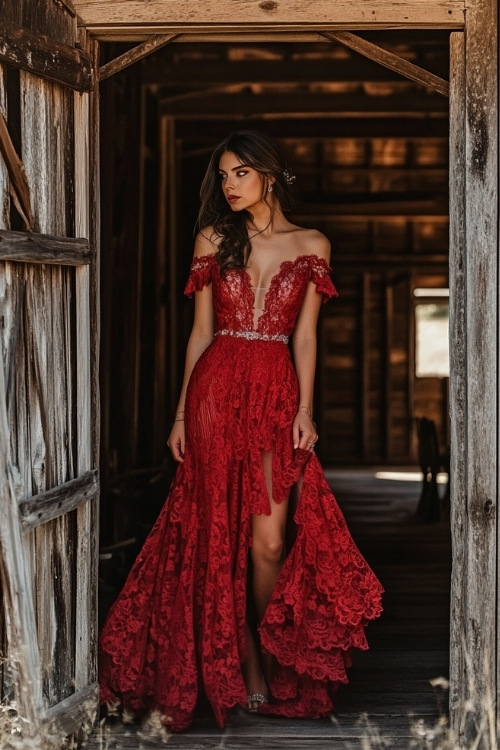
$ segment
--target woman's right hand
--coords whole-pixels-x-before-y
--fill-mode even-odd
[[[178,462],[184,462],[185,444],[185,431],[184,420],[175,420],[168,439],[167,444],[171,451],[174,459]]]

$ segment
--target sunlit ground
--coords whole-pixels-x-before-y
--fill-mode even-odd
[[[376,471],[374,475],[376,479],[412,482],[423,482],[423,474],[418,471]],[[446,484],[448,480],[447,474],[442,472],[437,474],[437,483],[442,484]]]

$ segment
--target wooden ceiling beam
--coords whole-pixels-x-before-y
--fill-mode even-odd
[[[320,30],[394,28],[463,28],[465,0],[401,0],[397,2],[386,0],[371,4],[364,0],[309,0],[305,2],[298,0],[209,0],[151,0],[75,0],[75,6],[82,24],[92,33],[102,38],[111,33],[116,36],[121,32],[139,31],[141,26],[155,29],[155,33],[211,32],[232,31],[263,31],[272,24],[275,31]]]
[[[311,116],[328,113],[331,117],[340,118],[347,117],[379,116],[400,118],[433,116],[448,117],[447,100],[420,93],[390,96],[369,96],[362,94],[341,94],[279,93],[254,94],[250,92],[225,94],[199,91],[199,96],[161,100],[159,109],[160,114],[173,116],[186,115],[203,119],[229,117],[236,114],[246,116],[258,114],[287,114],[291,117],[298,116]]]
[[[93,87],[93,75],[92,66],[89,56],[82,50],[55,41],[46,36],[32,32],[25,28],[5,21],[0,21],[0,61],[81,92],[88,91]]]
[[[141,75],[144,84],[158,84],[168,87],[198,87],[242,83],[280,83],[307,84],[329,82],[390,82],[401,81],[401,75],[366,59],[357,56],[351,60],[324,59],[302,60],[247,60],[243,61],[211,60],[196,61],[185,60],[175,63],[160,54],[143,61]]]
[[[165,35],[156,35],[100,67],[98,77],[100,82],[105,79],[120,72],[126,68],[147,57],[152,53],[162,48],[176,39],[178,35],[171,34]]]
[[[347,32],[330,33],[325,32],[325,37],[344,45],[380,65],[397,73],[404,78],[409,79],[447,97],[449,96],[449,82],[444,80],[432,73],[397,55],[354,34]]]
[[[375,137],[396,138],[437,138],[448,139],[448,118],[407,118],[403,119],[379,117],[373,118],[366,117],[362,118],[350,117],[335,119],[327,115],[323,117],[313,117],[297,119],[276,117],[264,120],[260,115],[250,119],[254,125],[265,130],[272,137],[281,138],[285,135],[289,139],[298,138],[330,139],[335,138],[371,138]],[[233,116],[218,120],[202,120],[189,117],[176,119],[176,137],[184,139],[195,144],[199,142],[201,132],[205,138],[213,138],[213,145],[227,135],[228,131],[243,126],[243,117]]]

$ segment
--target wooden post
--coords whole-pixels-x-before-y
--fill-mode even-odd
[[[498,120],[497,12],[496,0],[472,3],[467,13],[464,51],[461,37],[455,34],[452,39],[451,127],[451,170],[450,193],[451,234],[450,277],[451,324],[452,508],[453,566],[451,636],[451,713],[453,727],[458,731],[461,747],[491,747],[491,733],[496,734],[495,700],[497,689],[496,663],[498,624],[497,595],[498,405],[498,156],[497,152]]]

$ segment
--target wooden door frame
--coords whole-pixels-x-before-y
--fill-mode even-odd
[[[234,23],[234,6],[226,0],[197,0],[199,20],[194,20],[192,0],[181,5],[126,2],[119,2],[105,4],[92,0],[77,1],[77,9],[89,31],[101,40],[143,40],[154,34],[177,35],[184,41],[321,41],[318,30],[396,29],[448,28],[465,32],[452,38],[450,165],[450,294],[452,370],[450,380],[450,412],[452,420],[451,485],[453,555],[451,629],[451,681],[450,702],[452,726],[466,747],[474,736],[488,728],[488,699],[494,707],[497,693],[498,613],[497,539],[498,463],[498,270],[498,155],[498,69],[496,0],[472,0],[466,9],[466,2],[428,2],[378,3],[367,17],[367,2],[336,3],[317,0],[285,13],[287,3],[242,3],[241,21]],[[126,26],[119,23],[124,16],[131,20]]]

